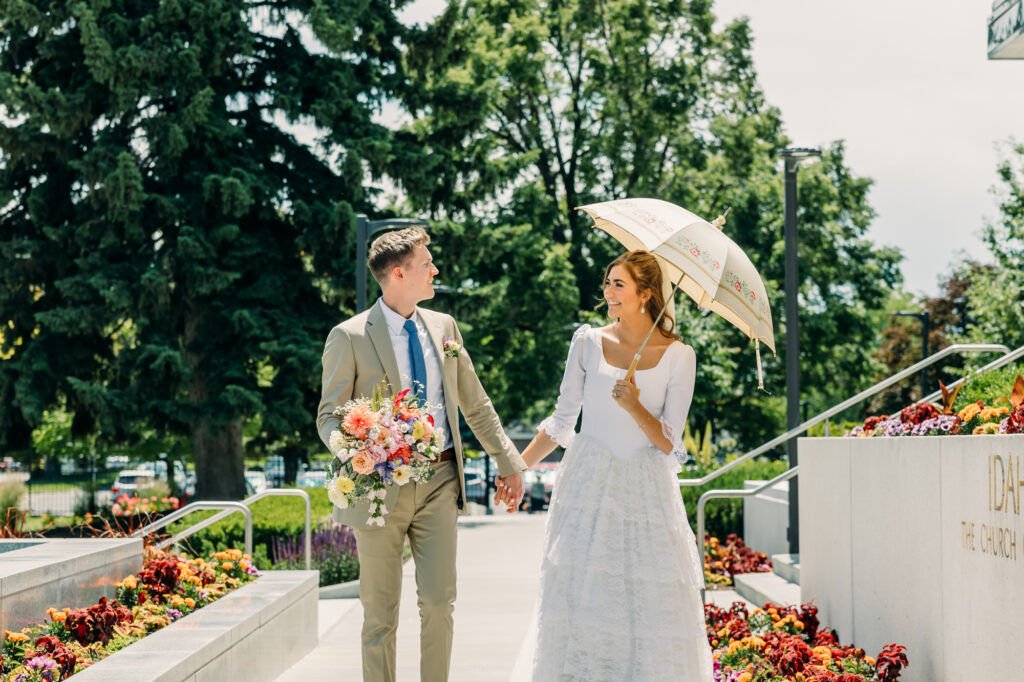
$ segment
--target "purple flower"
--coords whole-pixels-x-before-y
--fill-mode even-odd
[[[876,436],[891,437],[903,436],[910,430],[911,426],[901,421],[898,416],[881,421],[877,424],[874,433]]]
[[[261,575],[259,571],[254,565],[250,564],[246,567],[245,572],[248,575],[257,576]]]
[[[374,467],[384,483],[390,485],[391,483],[391,475],[394,469],[391,461],[386,460],[378,464]]]
[[[1003,434],[1008,433],[1009,423],[1009,417],[1001,419],[999,428],[998,433]]]
[[[851,428],[845,435],[845,437],[857,437],[864,431],[864,427],[862,425]]]
[[[171,620],[173,622],[182,617],[183,613],[179,610],[174,608],[167,608],[166,613]]]

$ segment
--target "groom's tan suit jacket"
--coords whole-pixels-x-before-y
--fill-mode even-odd
[[[332,412],[353,398],[371,395],[376,385],[386,376],[389,382],[388,392],[394,394],[401,389],[398,367],[384,315],[377,303],[367,310],[337,325],[329,334],[323,354],[322,395],[317,418],[318,431],[324,443],[329,443],[330,435],[338,426],[339,420]],[[466,505],[462,442],[458,426],[459,410],[487,453],[496,460],[499,475],[506,476],[526,469],[520,454],[504,432],[492,404],[480,382],[467,351],[463,347],[456,357],[447,357],[443,350],[443,341],[450,336],[462,346],[463,341],[455,320],[449,315],[417,307],[416,311],[426,328],[441,366],[447,424],[443,425],[453,437],[460,489],[459,508],[465,514]],[[369,514],[369,502],[361,502],[343,510],[335,508],[334,519],[346,525],[363,528]],[[399,486],[389,486],[385,499],[385,507],[392,510]]]

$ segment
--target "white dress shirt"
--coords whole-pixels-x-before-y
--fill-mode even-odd
[[[443,449],[453,448],[453,441],[446,415],[443,384],[440,361],[426,328],[419,316],[415,312],[412,317],[423,353],[427,380],[427,402],[434,408],[429,410],[436,427],[442,428],[445,437]],[[379,304],[385,318],[398,367],[402,390],[412,388],[412,371],[409,350],[409,336],[404,327],[406,319],[388,306],[380,299]]]

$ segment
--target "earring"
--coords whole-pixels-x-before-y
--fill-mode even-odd
[[[641,309],[641,314],[645,314],[645,306],[643,303]]]

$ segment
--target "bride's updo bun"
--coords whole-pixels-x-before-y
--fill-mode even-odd
[[[636,284],[638,293],[649,292],[650,297],[645,307],[646,313],[654,323],[665,303],[666,290],[660,265],[654,255],[645,250],[632,250],[624,253],[609,263],[605,270],[603,281],[607,281],[612,267],[621,266],[625,268]],[[668,308],[658,324],[658,330],[664,337],[682,341],[681,337],[675,332],[674,317],[675,310]],[[603,299],[598,307],[604,304]]]

